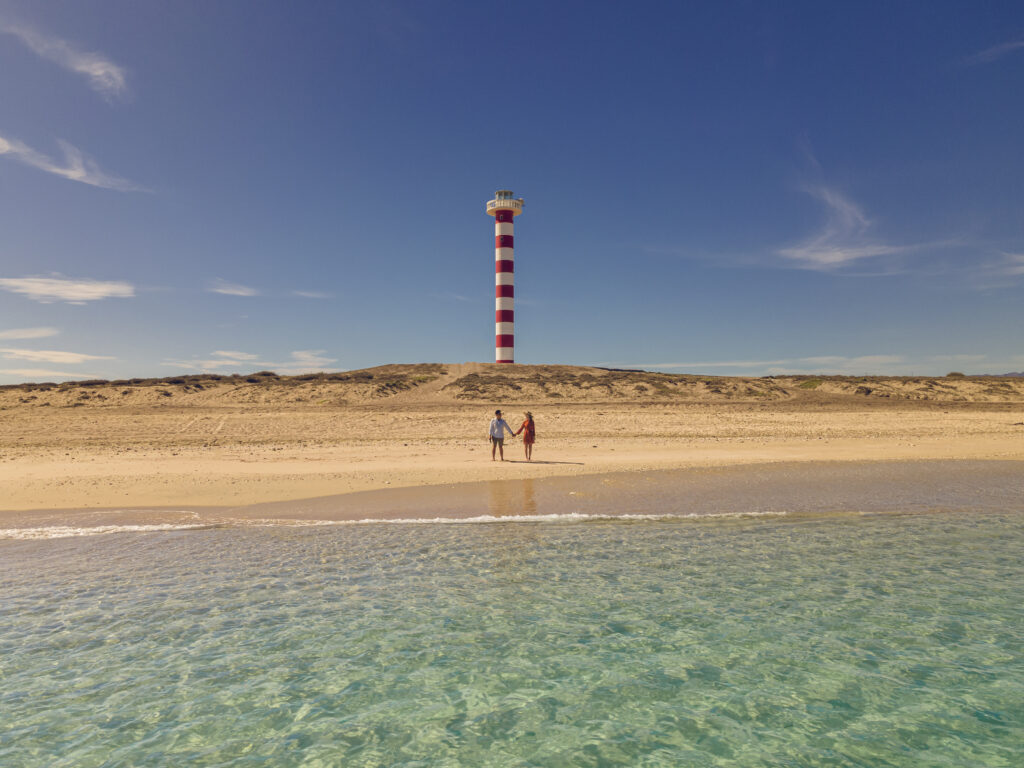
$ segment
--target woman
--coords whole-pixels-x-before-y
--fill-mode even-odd
[[[532,461],[532,448],[535,441],[535,426],[531,412],[526,412],[524,421],[515,434],[516,436],[523,432],[523,442],[525,453],[525,457],[527,461]]]

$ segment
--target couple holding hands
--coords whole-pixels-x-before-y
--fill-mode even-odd
[[[511,437],[523,433],[523,441],[526,461],[532,461],[532,448],[535,441],[535,427],[532,415],[528,410],[525,414],[525,420],[515,433],[503,418],[501,410],[495,410],[495,417],[490,423],[489,436],[492,447],[492,461],[495,460],[496,448],[500,458],[504,462],[503,450],[504,436],[506,431]]]

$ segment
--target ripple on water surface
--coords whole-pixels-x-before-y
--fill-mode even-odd
[[[783,519],[552,524],[225,528],[0,543],[0,764],[14,766],[250,765],[439,766],[1004,766],[1020,766],[1024,741],[1024,615],[1020,599],[1024,515],[954,513],[791,521]]]

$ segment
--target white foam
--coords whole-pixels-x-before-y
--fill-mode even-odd
[[[769,516],[780,517],[789,514],[784,511],[751,511],[704,514],[596,514],[576,513],[517,515],[498,516],[489,514],[463,518],[441,517],[331,520],[273,519],[225,520],[212,524],[162,524],[71,526],[54,526],[0,529],[0,539],[33,540],[64,538],[124,533],[146,533],[205,529],[237,525],[245,527],[285,527],[442,524],[446,525],[589,522],[596,521],[652,521],[738,519]]]
[[[194,530],[215,527],[207,524],[176,525],[172,524],[155,524],[151,525],[107,525],[75,527],[71,526],[52,526],[29,528],[16,528],[0,529],[0,539],[49,539],[101,535],[119,533],[136,533],[159,532],[182,530]]]
[[[555,523],[601,521],[651,521],[737,519],[769,516],[780,517],[788,515],[786,511],[752,511],[704,514],[596,514],[574,513],[496,516],[488,515],[460,518],[445,517],[374,519],[318,520],[263,519],[246,521],[250,526],[318,526],[464,524]]]

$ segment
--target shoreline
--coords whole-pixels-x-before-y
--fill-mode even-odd
[[[706,444],[668,447],[621,443],[609,449],[579,449],[558,461],[536,457],[534,463],[517,459],[495,462],[458,454],[440,455],[429,461],[421,457],[381,456],[355,458],[336,452],[319,452],[306,459],[291,457],[278,460],[242,460],[185,455],[172,458],[144,454],[128,461],[99,456],[76,466],[69,462],[34,462],[26,471],[14,461],[0,467],[0,483],[11,490],[0,504],[0,512],[28,512],[32,510],[195,507],[228,508],[271,502],[294,502],[312,498],[348,495],[397,488],[420,489],[465,482],[593,476],[619,472],[671,471],[794,463],[798,464],[936,461],[1024,461],[1024,439],[952,443],[933,441],[901,444],[870,443],[849,444],[838,440],[816,445],[794,442]]]
[[[302,526],[353,523],[533,522],[556,521],[758,518],[816,519],[852,514],[919,513],[955,510],[1024,512],[1024,460],[917,459],[907,460],[771,462],[529,478],[510,478],[439,485],[379,489],[342,494],[232,506],[198,506],[82,508],[0,511],[0,539],[53,538],[101,533],[188,530],[245,526]]]
[[[485,516],[496,519],[541,515],[575,515],[609,517],[647,516],[662,517],[746,516],[837,511],[902,511],[940,508],[1024,506],[1024,462],[1009,460],[919,460],[790,462],[786,461],[649,470],[632,470],[574,476],[508,479],[419,487],[375,490],[297,500],[258,503],[224,510],[240,519],[258,519],[335,521],[408,519],[414,515],[454,519]],[[892,495],[903,495],[896,503]]]

